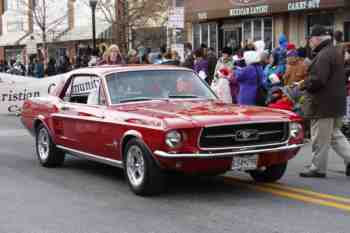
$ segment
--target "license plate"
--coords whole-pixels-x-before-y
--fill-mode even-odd
[[[248,155],[250,156],[238,157],[234,157],[232,161],[231,169],[234,170],[242,171],[255,170],[257,169],[258,155]]]

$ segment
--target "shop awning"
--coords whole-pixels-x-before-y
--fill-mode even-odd
[[[76,41],[88,40],[92,40],[92,27],[90,26],[78,26],[67,32],[57,39],[57,42]],[[101,23],[96,25],[96,38],[99,39],[105,38],[105,36],[106,32],[110,29],[111,25],[107,23]]]
[[[12,33],[7,33],[0,36],[0,45],[1,47],[8,46],[13,46],[18,45],[20,40],[26,36],[26,32],[10,32]]]
[[[42,42],[42,35],[39,33],[32,33],[30,34],[29,34],[24,38],[21,40],[19,44],[22,45],[27,45],[28,41],[30,40],[31,36],[34,36],[35,41],[37,44],[41,44]],[[47,33],[46,38],[46,43],[51,43],[56,39],[54,38],[58,37],[50,33]]]

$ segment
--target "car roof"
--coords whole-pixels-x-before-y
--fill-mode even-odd
[[[84,74],[91,74],[99,76],[103,76],[110,73],[122,72],[131,71],[140,71],[161,70],[175,70],[192,71],[192,70],[185,68],[176,66],[168,65],[105,65],[101,66],[91,67],[77,69],[71,72],[71,75]]]

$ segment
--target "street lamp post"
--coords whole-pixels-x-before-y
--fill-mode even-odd
[[[90,5],[92,12],[92,26],[93,42],[93,49],[96,50],[96,27],[95,14],[96,8],[98,1],[99,0],[90,0]]]

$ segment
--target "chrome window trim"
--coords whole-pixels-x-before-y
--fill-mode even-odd
[[[287,145],[291,138],[290,132],[288,133],[289,135],[287,140],[283,142],[270,144],[254,145],[250,146],[238,147],[227,147],[213,148],[201,147],[200,145],[200,141],[204,128],[218,127],[222,126],[239,125],[257,124],[260,123],[289,123],[290,125],[291,121],[289,120],[284,121],[278,120],[274,121],[253,121],[245,123],[239,122],[241,123],[234,123],[228,124],[230,123],[224,124],[217,124],[204,127],[201,129],[197,140],[197,145],[199,149],[204,151],[208,151],[213,150],[211,151],[230,150],[240,150],[263,147],[270,146],[280,146]]]
[[[109,165],[116,167],[123,168],[123,162],[119,160],[116,160],[112,159],[97,155],[92,154],[78,150],[69,148],[64,146],[58,145],[56,147],[73,155],[86,159],[101,163]]]

